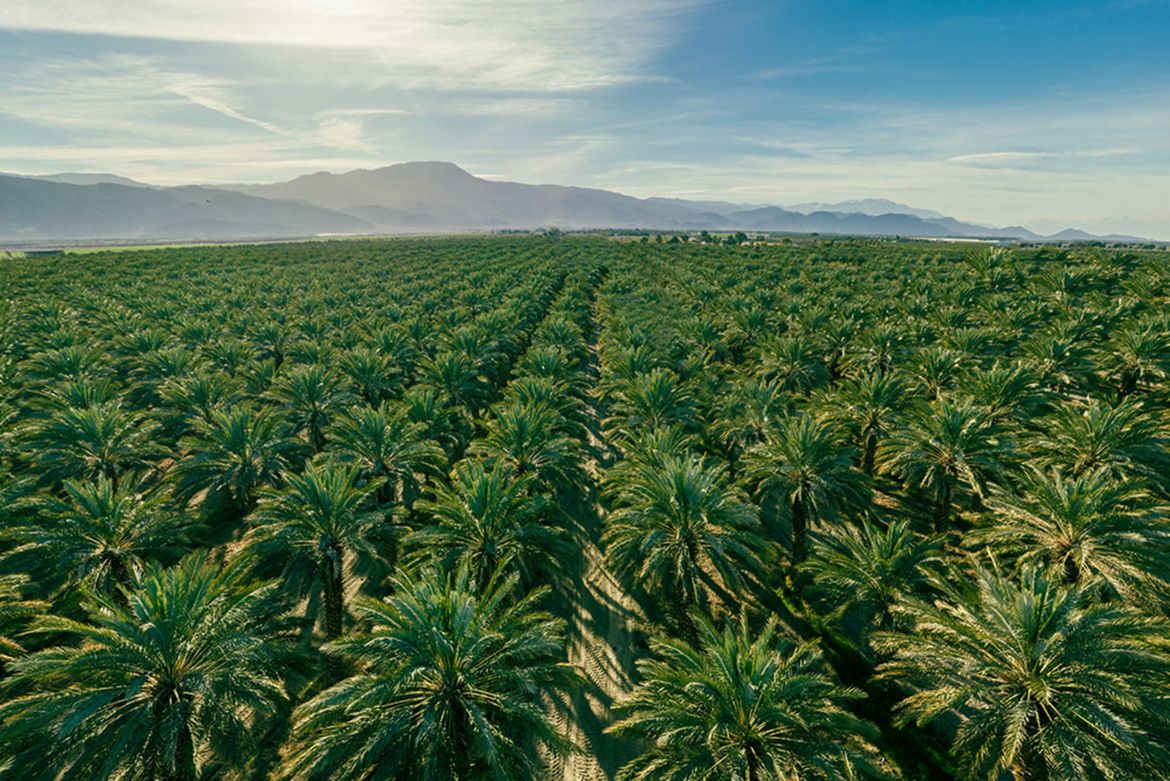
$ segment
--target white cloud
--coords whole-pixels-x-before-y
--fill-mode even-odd
[[[950,157],[948,162],[964,164],[998,166],[1012,166],[1017,164],[1062,158],[1101,158],[1121,156],[1134,153],[1131,149],[1119,148],[1115,149],[1093,149],[1066,151],[1003,151],[965,154]]]
[[[0,28],[191,41],[205,41],[361,51],[366,69],[377,67],[398,86],[454,88],[498,87],[511,89],[576,90],[640,79],[647,62],[677,34],[677,27],[701,0],[498,0],[487,2],[472,0],[216,0],[7,0],[0,12]]]
[[[985,164],[1007,164],[1045,159],[1056,157],[1056,153],[1046,152],[999,151],[1001,152],[976,153],[960,155],[949,158],[949,162],[958,163]]]

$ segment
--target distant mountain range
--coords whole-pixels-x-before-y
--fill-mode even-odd
[[[1094,236],[1072,228],[1047,237],[1018,226],[999,228],[968,223],[930,211],[881,199],[802,204],[786,207],[660,198],[641,199],[604,190],[554,185],[531,185],[477,178],[450,162],[415,162],[338,174],[320,172],[277,184],[155,187],[111,174],[61,174],[39,177],[0,175],[0,238],[9,242],[100,239],[160,240],[291,238],[328,234],[361,234],[558,227],[565,229],[595,228],[815,233],[943,238],[999,238],[1029,240],[1140,240],[1124,236]]]

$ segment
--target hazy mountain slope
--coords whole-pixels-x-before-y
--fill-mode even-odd
[[[385,230],[457,228],[533,228],[548,225],[570,228],[617,228],[743,230],[941,237],[962,236],[1035,238],[1029,231],[988,229],[881,199],[844,202],[852,211],[814,211],[809,214],[777,207],[745,208],[734,203],[660,198],[640,199],[604,190],[553,185],[532,185],[481,179],[450,163],[420,162],[335,174],[320,172],[278,184],[233,186],[240,191],[257,196],[303,202],[359,216]],[[869,214],[861,210],[888,207],[887,211]]]
[[[0,175],[0,237],[14,239],[141,238],[169,238],[184,239],[301,236],[332,232],[358,232],[371,230],[373,226],[355,216],[333,212],[309,205],[265,200],[238,193],[199,187],[172,188],[163,190],[112,184],[77,185]]]
[[[241,192],[262,197],[295,200],[367,217],[377,214],[370,207],[382,208],[383,228],[401,227],[396,214],[427,215],[435,226],[455,228],[531,228],[553,224],[563,227],[717,228],[724,224],[721,215],[658,199],[641,199],[602,190],[554,185],[532,185],[479,179],[451,163],[421,162],[395,165],[372,170],[359,170],[337,175],[321,172],[278,184],[232,186]]]
[[[321,172],[274,184],[203,187],[151,188],[111,174],[61,174],[45,178],[0,176],[0,237],[11,239],[144,238],[206,239],[299,237],[325,233],[414,232],[451,230],[524,229],[543,227],[785,232],[947,238],[968,237],[1043,240],[1042,236],[1020,227],[1001,228],[972,224],[882,199],[848,201],[805,212],[773,206],[749,207],[727,202],[655,198],[643,199],[605,190],[554,185],[533,185],[477,178],[452,163],[416,162],[337,174]],[[1123,239],[1115,236],[1099,237],[1071,229],[1051,237],[1056,240]]]
[[[116,184],[133,187],[149,188],[153,186],[125,177],[108,173],[77,173],[68,172],[64,173],[32,176],[25,178],[31,178],[59,183],[78,185],[107,184]]]
[[[857,213],[872,216],[880,216],[888,214],[907,214],[925,219],[942,218],[946,216],[936,211],[914,207],[882,198],[850,200],[832,203],[822,202],[807,202],[785,206],[787,210],[808,214],[818,212]]]

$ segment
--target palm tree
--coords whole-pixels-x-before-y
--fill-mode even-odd
[[[970,372],[960,383],[961,391],[971,402],[986,409],[993,418],[1001,422],[1013,420],[1028,424],[1032,418],[1039,417],[1044,410],[1047,400],[1035,371],[1023,363],[1006,363],[997,362],[989,368],[979,368]]]
[[[475,587],[467,568],[448,576],[426,571],[417,579],[404,577],[396,583],[394,595],[383,602],[360,600],[355,609],[368,634],[348,637],[325,647],[357,666],[358,672],[300,706],[295,713],[294,740],[284,772],[285,778],[338,781],[387,781],[411,778],[426,781],[466,781],[490,778],[526,780],[544,778],[537,747],[563,751],[568,745],[550,721],[545,698],[578,684],[575,673],[564,663],[563,623],[537,608],[548,591],[544,587],[517,598],[517,576],[493,579],[482,589]]]
[[[535,475],[515,477],[506,465],[498,464],[489,469],[479,461],[463,461],[454,469],[450,487],[438,486],[434,500],[418,503],[419,514],[431,516],[431,522],[408,535],[403,544],[412,551],[411,560],[416,563],[436,559],[449,571],[466,566],[476,585],[482,586],[498,572],[519,572],[528,586],[540,581],[540,576],[558,572],[566,541],[563,530],[552,524],[547,504],[534,494]]]
[[[1024,478],[1017,495],[1001,495],[988,502],[991,510],[987,524],[973,532],[971,539],[1021,566],[1045,567],[1051,578],[1071,584],[1100,583],[1110,595],[1130,601],[1144,595],[1168,592],[1170,581],[1170,508],[1157,504],[1141,484],[1116,480],[1104,469],[1070,478],[1057,471],[1031,470]]]
[[[210,421],[213,411],[221,410],[238,400],[240,394],[237,381],[219,372],[196,374],[169,380],[160,387],[159,393],[163,401],[162,410],[168,432],[176,436],[187,433],[190,429],[192,419],[199,418]]]
[[[252,510],[257,492],[263,487],[277,484],[285,470],[291,467],[300,449],[299,443],[285,434],[277,419],[268,411],[255,409],[247,405],[238,405],[222,411],[212,411],[210,419],[195,419],[192,424],[192,433],[180,440],[180,448],[190,453],[173,468],[176,496],[185,503],[206,490],[242,514]]]
[[[719,401],[715,418],[707,429],[717,448],[726,454],[732,476],[736,474],[742,454],[753,446],[763,441],[774,422],[790,412],[791,396],[782,391],[781,386],[776,381],[751,377],[735,383],[728,394]]]
[[[79,409],[75,408],[60,410],[44,420],[29,422],[16,433],[23,442],[31,459],[44,478],[51,481],[70,479],[94,479],[105,477],[116,483],[126,472],[147,467],[153,458],[160,455],[151,442],[151,436],[157,425],[142,415],[125,410],[116,401]]]
[[[826,395],[820,403],[832,420],[840,422],[851,434],[851,438],[860,451],[860,468],[863,473],[873,476],[877,445],[886,438],[893,429],[906,400],[908,388],[899,375],[893,372],[884,373],[869,372],[843,382],[836,393]]]
[[[760,378],[777,382],[783,390],[797,394],[806,394],[827,383],[830,378],[829,370],[817,348],[810,340],[801,335],[775,338],[767,341],[759,346],[760,358],[757,374]]]
[[[34,630],[69,641],[12,662],[13,684],[24,693],[0,704],[0,743],[8,747],[0,777],[27,781],[58,778],[115,778],[140,780],[192,781],[228,768],[243,769],[254,748],[250,738],[272,707],[286,697],[278,675],[280,653],[274,623],[269,620],[271,587],[249,585],[238,569],[219,570],[197,554],[170,570],[151,564],[135,588],[124,590],[122,599],[92,594],[87,602],[88,623],[48,615],[35,622]],[[48,746],[52,746],[53,760],[45,761]]]
[[[1142,617],[1124,606],[1094,604],[1088,587],[1065,585],[1027,567],[1016,582],[979,568],[970,594],[955,594],[949,601],[909,608],[910,632],[877,636],[876,644],[892,658],[878,669],[881,677],[910,688],[911,693],[899,704],[900,720],[926,724],[945,716],[958,721],[952,748],[967,777],[994,781],[1009,772],[1015,780],[1145,778],[1161,777],[1170,759],[1170,748],[1164,738],[1170,725],[1170,704],[1165,696],[1166,681],[1170,679],[1170,660],[1162,643],[1169,629],[1163,620]]]
[[[423,385],[440,393],[450,405],[463,409],[468,416],[474,416],[488,405],[492,390],[491,386],[481,374],[481,367],[476,361],[464,353],[447,351],[423,361],[421,368]]]
[[[803,567],[815,589],[834,609],[831,615],[843,618],[854,612],[864,627],[861,640],[865,644],[871,631],[893,629],[896,608],[909,599],[923,596],[932,590],[940,575],[943,558],[938,540],[920,537],[913,532],[907,519],[894,520],[884,525],[873,519],[865,518],[858,527],[838,526],[817,545]]]
[[[320,365],[299,367],[285,374],[279,375],[271,390],[271,395],[281,406],[296,432],[304,433],[314,452],[321,452],[325,444],[325,430],[333,415],[351,403],[352,397],[345,391],[339,378]]]
[[[426,424],[413,421],[405,407],[384,405],[376,409],[362,406],[353,408],[339,418],[330,432],[330,452],[337,460],[355,465],[366,480],[382,479],[377,494],[378,503],[383,505],[400,500],[408,511],[412,508],[421,488],[421,477],[440,473],[445,464],[446,455],[438,444],[426,438]]]
[[[1106,378],[1116,390],[1120,398],[1125,398],[1141,390],[1148,390],[1165,380],[1170,373],[1170,335],[1165,322],[1152,322],[1147,319],[1129,326],[1118,329],[1101,352],[1099,360]]]
[[[348,380],[355,394],[363,400],[368,407],[376,408],[387,398],[396,395],[401,386],[401,380],[391,358],[369,349],[363,350],[349,350],[343,353],[340,360],[340,369]]]
[[[1002,475],[1008,451],[1004,429],[985,412],[967,402],[957,403],[944,400],[914,409],[905,426],[895,431],[879,450],[882,471],[895,475],[914,487],[926,490],[933,499],[932,519],[935,531],[946,531],[956,493],[962,487],[972,494],[975,507],[979,508],[988,481]]]
[[[869,487],[864,475],[853,468],[855,452],[842,442],[837,433],[824,421],[802,414],[784,420],[770,432],[768,438],[749,452],[745,460],[745,475],[765,499],[765,505],[771,504],[771,497],[782,497],[788,504],[792,530],[791,547],[793,565],[799,565],[806,558],[808,526],[812,523],[855,506],[863,506],[868,497]]]
[[[868,739],[876,730],[850,713],[850,702],[865,696],[834,681],[813,643],[798,644],[782,637],[775,618],[756,632],[742,618],[738,626],[725,625],[721,631],[706,621],[700,621],[698,642],[692,645],[676,640],[650,640],[655,657],[637,662],[643,681],[615,706],[625,715],[608,730],[646,743],[645,752],[624,766],[618,776],[621,781],[763,781],[767,779],[835,779],[848,777],[850,769],[870,766],[874,750]]]
[[[626,436],[640,429],[677,425],[687,428],[695,427],[695,400],[689,389],[669,369],[655,368],[643,374],[637,375],[620,387],[613,402],[614,417],[604,423],[618,436]]]
[[[84,587],[105,595],[117,595],[137,582],[151,560],[168,557],[182,550],[189,520],[168,508],[165,495],[143,493],[141,487],[124,484],[118,486],[104,476],[93,483],[67,481],[64,485],[64,499],[46,498],[36,502],[37,515],[28,522],[10,527],[2,537],[15,545],[3,555],[4,561],[21,571],[36,575],[37,583],[51,586],[54,591]]]
[[[363,555],[375,560],[380,556],[378,545],[384,515],[370,506],[381,479],[361,483],[357,469],[336,464],[311,464],[301,475],[287,475],[285,489],[267,491],[249,518],[252,527],[244,539],[245,551],[253,555],[258,566],[275,561],[283,562],[285,581],[297,595],[320,594],[324,608],[324,633],[330,640],[342,634],[345,611],[345,569],[347,556]]]
[[[487,424],[484,436],[472,443],[468,454],[482,456],[490,462],[502,464],[516,477],[535,476],[541,485],[550,488],[571,486],[580,482],[581,472],[578,462],[580,443],[563,433],[568,425],[555,408],[545,405],[511,403],[498,409]]]
[[[756,512],[728,482],[721,468],[705,465],[699,457],[667,455],[657,464],[637,463],[607,490],[617,507],[607,518],[603,538],[607,559],[617,574],[645,589],[660,604],[669,605],[678,632],[688,640],[696,637],[692,613],[715,597],[730,605],[742,581],[741,572],[759,572],[760,554],[764,547]]]
[[[1064,405],[1057,409],[1045,432],[1035,442],[1041,464],[1066,468],[1076,477],[1104,468],[1116,479],[1146,478],[1159,487],[1170,484],[1166,476],[1170,461],[1167,451],[1168,439],[1162,434],[1156,411],[1136,397],[1130,397],[1112,405],[1092,399],[1085,405]]]

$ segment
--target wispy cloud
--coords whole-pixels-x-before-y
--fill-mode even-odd
[[[950,157],[948,162],[963,164],[1000,167],[1009,167],[1021,164],[1065,158],[1101,158],[1114,157],[1131,154],[1133,150],[1122,148],[1115,149],[1092,149],[1068,151],[1001,151],[964,154]]]
[[[579,90],[644,78],[644,66],[703,0],[565,0],[553,6],[545,0],[394,0],[347,0],[329,3],[324,0],[201,0],[198,4],[173,0],[52,0],[8,0],[0,17],[0,27],[17,30],[39,30],[111,36],[360,51],[366,69],[380,68],[399,84],[443,88],[498,87],[514,89]]]

